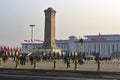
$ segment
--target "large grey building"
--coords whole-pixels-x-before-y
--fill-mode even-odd
[[[87,35],[83,37],[83,47],[81,51],[85,53],[87,55],[91,55],[93,53],[100,53],[98,54],[102,57],[111,57],[113,55],[116,57],[120,57],[120,35]],[[57,45],[62,51],[67,52],[80,52],[80,44],[79,39],[75,36],[70,36],[68,40],[56,40],[56,43]],[[31,48],[31,43],[22,43],[22,49],[25,50],[30,50]],[[42,46],[42,42],[40,43],[34,43],[34,46],[36,50],[38,50],[40,46],[41,47]]]
[[[112,57],[113,55],[117,57],[120,57],[120,35],[116,34],[118,35],[113,34],[115,35],[88,35],[83,37],[86,37],[84,44],[84,49],[83,47],[84,50],[83,51],[89,55],[90,55],[90,54],[95,52],[100,54],[101,57]]]

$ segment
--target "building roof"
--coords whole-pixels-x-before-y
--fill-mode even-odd
[[[100,36],[107,37],[120,36],[120,34],[108,34],[102,35],[104,34],[100,34],[98,35],[86,35],[83,37],[96,37]]]
[[[56,40],[56,43],[68,43],[68,40]]]
[[[120,41],[120,35],[118,34],[112,34],[104,35],[98,34],[100,35],[91,35],[83,36],[87,38],[86,40],[89,41]]]

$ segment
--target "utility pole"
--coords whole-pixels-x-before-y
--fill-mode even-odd
[[[33,28],[36,26],[34,25],[29,25],[31,28],[31,39],[32,51],[34,50],[33,41],[34,41],[33,38]]]

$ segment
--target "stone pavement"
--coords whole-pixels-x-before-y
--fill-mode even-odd
[[[120,72],[120,61],[101,61],[101,67],[100,65],[101,69],[99,70],[104,71],[111,71]],[[78,66],[77,70],[80,71],[78,70],[83,71],[97,71],[98,67],[98,64],[94,61],[85,61],[85,64],[78,64]],[[65,63],[64,64],[63,60],[56,60],[56,70],[74,70],[75,68],[75,62],[74,64],[71,60],[70,67],[69,68],[65,68],[67,67]],[[49,62],[51,61],[42,61],[35,63],[37,64],[36,68],[38,69],[42,69],[53,70],[53,61]],[[2,68],[10,68],[15,69],[16,63],[16,62],[11,59],[7,60],[6,62],[2,62]],[[21,64],[18,65],[19,69],[33,69],[34,67],[34,65],[31,65],[30,62],[27,62],[26,65],[19,65]]]

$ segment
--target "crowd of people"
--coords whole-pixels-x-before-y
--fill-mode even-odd
[[[92,59],[85,56],[79,56],[81,57],[75,56],[48,56],[44,55],[43,57],[43,55],[35,56],[24,56],[20,55],[22,56],[14,56],[10,58],[13,58],[14,61],[19,60],[20,64],[22,65],[26,65],[26,63],[30,61],[30,64],[33,65],[35,59],[38,63],[39,62],[42,60],[43,61],[49,61],[53,62],[51,61],[62,59],[63,61],[67,66],[65,67],[69,68],[70,67],[70,63],[74,63],[76,59],[78,62],[78,64],[82,65],[83,63],[84,65],[86,60],[90,60]],[[2,60],[3,58],[3,62],[6,62],[9,57],[5,56],[3,56]],[[97,63],[98,60],[103,60],[99,57],[95,57],[94,59]],[[105,60],[109,59],[107,60],[111,60],[108,58],[106,59],[105,57]]]
[[[85,60],[85,58],[83,57],[78,58],[74,57],[64,56],[65,57],[59,56],[60,57],[56,56],[14,56],[13,59],[14,61],[19,60],[20,64],[22,65],[26,65],[26,63],[30,61],[31,65],[33,65],[35,59],[38,63],[39,62],[42,60],[43,61],[49,61],[53,62],[51,61],[62,59],[63,61],[67,66],[68,69],[70,66],[71,61],[73,63],[76,61],[74,60],[78,60],[79,65],[80,64],[84,64]]]

